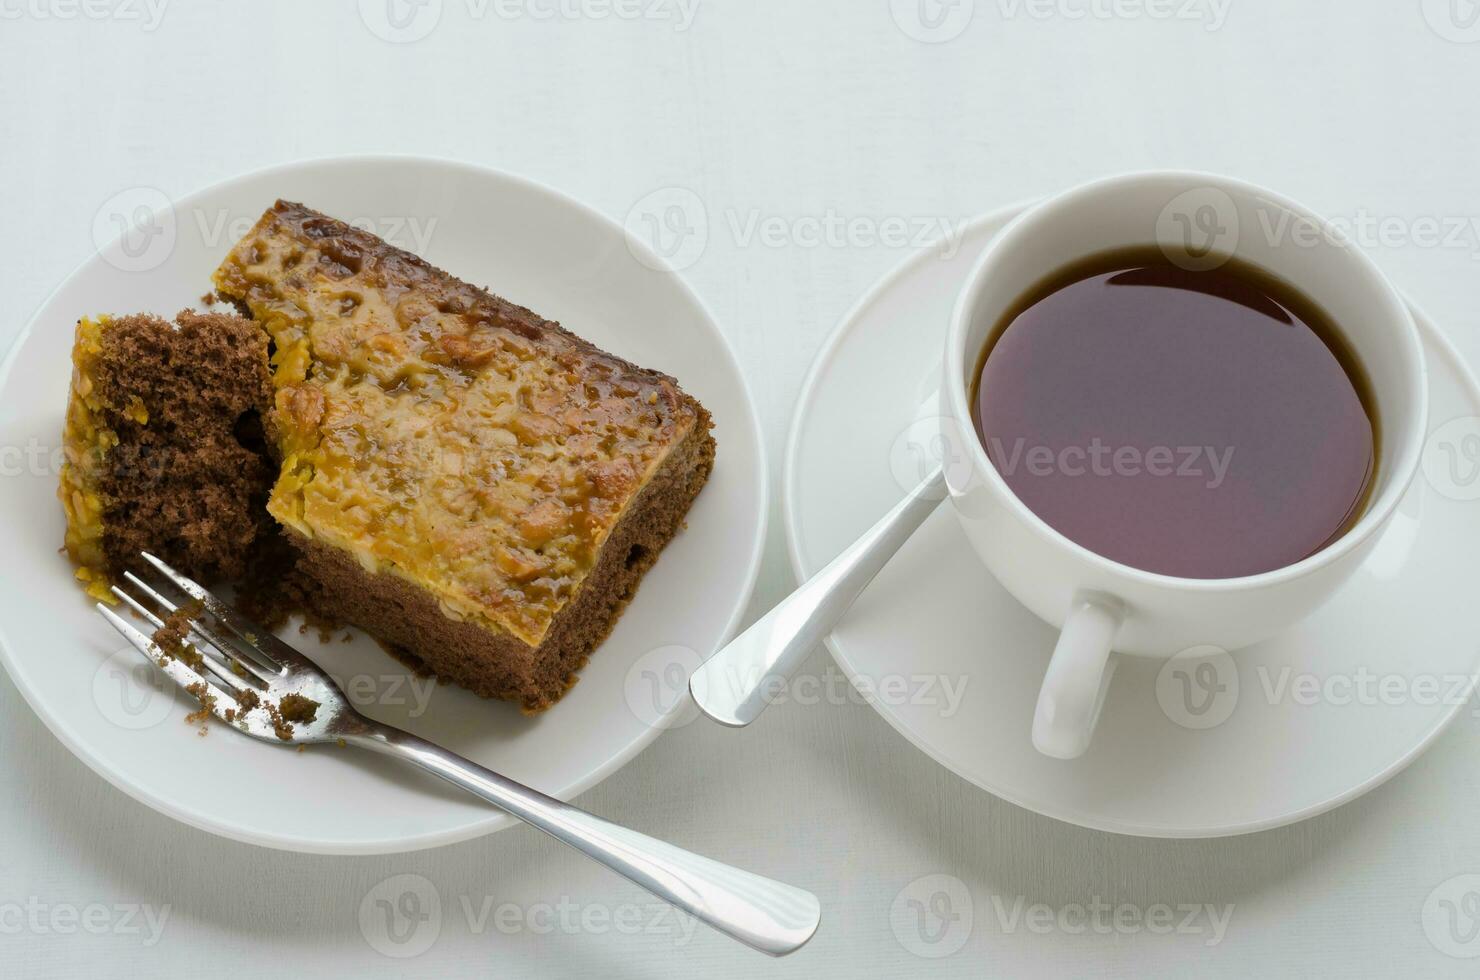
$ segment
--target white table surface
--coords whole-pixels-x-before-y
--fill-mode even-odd
[[[375,35],[353,0],[215,3],[178,0],[0,0],[0,263],[9,300],[0,312],[0,342],[8,343],[55,285],[91,251],[93,214],[117,191],[146,184],[177,196],[243,171],[311,156],[402,151],[463,159],[541,179],[620,220],[650,192],[677,186],[696,192],[710,217],[707,246],[683,272],[715,312],[750,376],[776,470],[799,383],[825,335],[867,287],[911,252],[907,246],[812,243],[807,219],[957,221],[1109,172],[1171,165],[1230,172],[1280,189],[1327,214],[1380,223],[1370,246],[1383,267],[1450,332],[1472,363],[1480,359],[1480,138],[1480,40],[1467,43],[1468,0],[1434,0],[955,0],[943,30],[972,15],[956,38],[925,44],[896,25],[913,0],[619,0],[432,0],[441,17],[423,40],[393,44]],[[1211,842],[1156,842],[1078,830],[998,801],[938,767],[860,704],[782,705],[741,733],[698,722],[668,734],[580,802],[649,833],[816,890],[826,910],[821,933],[800,955],[772,962],[701,928],[688,934],[639,891],[526,828],[431,852],[360,859],[291,856],[225,841],[168,821],[113,789],[69,754],[0,678],[0,976],[594,976],[606,977],[1184,975],[1475,976],[1480,965],[1444,954],[1423,905],[1438,885],[1480,870],[1480,724],[1472,707],[1427,755],[1387,786],[1326,816],[1278,831]],[[370,890],[404,873],[441,899],[435,941],[418,957],[398,960],[358,911]],[[1160,904],[1233,906],[1225,933],[1076,928],[1075,906],[1101,900],[1140,920]],[[936,873],[962,882],[972,915],[950,924],[948,958],[890,909]],[[775,506],[753,617],[793,584]],[[1010,917],[1018,902],[1066,912],[1065,927]],[[751,216],[785,229],[774,240],[745,235]],[[1447,242],[1428,239],[1429,218],[1463,230]],[[804,669],[818,675],[835,669],[819,650]],[[376,24],[385,0],[359,4]]]

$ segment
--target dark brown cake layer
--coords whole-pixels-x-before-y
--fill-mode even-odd
[[[253,542],[274,526],[264,506],[277,470],[267,456],[262,420],[271,403],[266,336],[257,325],[238,316],[181,312],[174,325],[153,315],[133,315],[107,320],[98,336],[98,349],[88,360],[89,399],[98,428],[111,432],[117,444],[88,449],[102,455],[93,472],[94,488],[103,503],[101,547],[108,574],[138,566],[138,552],[148,549],[190,575],[207,581],[236,579],[244,573]]]
[[[390,572],[369,573],[346,552],[290,534],[304,555],[299,568],[316,582],[312,602],[322,615],[358,625],[418,661],[435,674],[484,696],[520,702],[526,713],[550,708],[577,679],[576,674],[596,647],[606,638],[657,556],[683,524],[686,513],[707,480],[713,465],[715,448],[707,412],[682,445],[678,445],[634,502],[605,545],[601,558],[572,602],[558,615],[543,643],[532,648],[511,635],[447,617],[431,594]]]

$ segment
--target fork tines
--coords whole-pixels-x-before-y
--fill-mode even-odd
[[[142,558],[161,573],[169,588],[184,594],[184,604],[196,604],[202,613],[191,616],[186,637],[191,643],[180,651],[166,649],[106,605],[98,602],[97,609],[132,645],[176,683],[194,695],[218,718],[254,734],[259,721],[272,729],[271,719],[251,720],[247,714],[257,707],[273,681],[285,676],[288,668],[260,646],[259,637],[272,635],[254,626],[189,578],[180,574],[156,557],[144,551]],[[131,571],[123,574],[132,591],[116,584],[110,591],[157,630],[166,627],[165,619],[183,606]],[[206,612],[242,640],[237,643],[207,621]],[[220,615],[217,610],[230,612],[230,618]]]

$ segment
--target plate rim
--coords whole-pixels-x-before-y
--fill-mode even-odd
[[[1480,683],[1480,658],[1470,672],[1463,698],[1456,698],[1421,740],[1380,771],[1358,785],[1313,804],[1260,821],[1195,828],[1121,824],[1081,810],[1049,804],[994,786],[968,773],[964,765],[911,729],[876,699],[866,698],[877,713],[920,752],[968,783],[1004,801],[1038,815],[1086,829],[1132,837],[1155,839],[1211,839],[1256,833],[1298,823],[1337,808],[1380,787],[1407,768],[1450,728]],[[788,428],[782,463],[781,500],[782,521],[789,562],[798,583],[816,572],[804,562],[798,505],[800,440],[822,376],[860,317],[920,265],[933,259],[934,245],[904,259],[879,278],[833,327],[816,354],[804,378]],[[1399,295],[1412,311],[1425,345],[1450,363],[1473,401],[1480,406],[1480,382],[1451,340],[1409,295],[1399,288]],[[994,238],[1009,221],[1043,198],[1029,198],[992,210],[966,223],[963,239],[988,231]],[[822,644],[857,689],[860,675],[831,631],[824,638]]]
[[[757,450],[750,471],[758,509],[756,529],[741,587],[716,642],[716,650],[734,636],[754,594],[762,562],[771,509],[770,466],[764,433],[750,382],[713,310],[671,263],[641,241],[630,236],[619,221],[567,193],[528,176],[457,158],[405,153],[372,153],[317,156],[242,171],[169,200],[176,210],[247,181],[309,168],[339,165],[379,165],[445,168],[479,179],[508,181],[524,192],[546,195],[620,235],[642,264],[669,275],[679,291],[703,314],[703,327],[716,338],[725,361],[738,382],[744,418],[726,423],[748,430]],[[338,855],[377,855],[407,853],[459,843],[495,833],[521,823],[516,817],[490,807],[487,816],[446,830],[352,842],[308,841],[279,834],[251,832],[151,792],[97,760],[62,720],[39,708],[32,682],[15,653],[4,622],[0,620],[0,663],[29,708],[58,741],[95,773],[129,797],[170,818],[213,835],[261,847],[295,853]],[[618,752],[583,777],[559,788],[540,790],[562,801],[571,800],[617,773],[673,725],[684,705],[681,700],[666,717],[651,725]],[[6,389],[24,343],[31,335],[42,313],[99,257],[103,249],[92,250],[35,307],[0,359],[0,393]]]

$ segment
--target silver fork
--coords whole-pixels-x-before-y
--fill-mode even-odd
[[[787,955],[809,942],[820,921],[820,907],[816,897],[807,891],[717,862],[617,825],[506,778],[422,738],[364,717],[349,704],[339,687],[309,659],[146,551],[141,557],[216,622],[214,627],[202,613],[193,617],[191,634],[196,655],[165,650],[102,602],[96,608],[130,643],[180,686],[192,692],[224,724],[253,737],[280,746],[342,742],[411,762],[470,792],[614,870],[656,896],[750,947],[774,956]],[[167,614],[178,605],[131,571],[124,576],[138,596],[116,585],[112,592],[157,628],[164,622],[139,596]],[[291,694],[317,703],[311,719],[286,723],[271,713]]]

